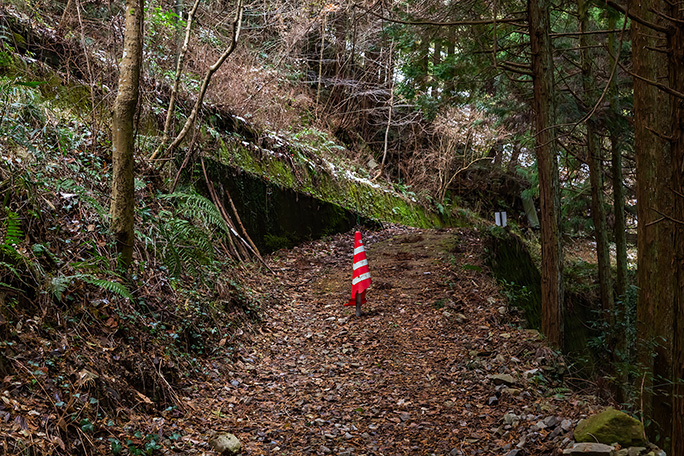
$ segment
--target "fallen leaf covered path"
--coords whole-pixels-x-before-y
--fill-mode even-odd
[[[261,288],[278,294],[278,304],[266,310],[264,327],[250,344],[245,344],[213,399],[222,426],[242,439],[246,454],[426,455],[517,454],[552,454],[580,412],[577,399],[569,393],[553,395],[553,370],[558,362],[552,351],[543,347],[536,332],[519,329],[484,264],[482,241],[476,231],[463,229],[427,231],[395,227],[363,234],[373,281],[361,318],[354,316],[354,307],[342,307],[350,295],[353,234],[336,236],[278,253],[269,259],[271,268],[278,273],[278,280],[262,281]],[[537,372],[546,383],[529,381]]]

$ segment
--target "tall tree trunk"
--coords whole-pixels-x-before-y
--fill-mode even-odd
[[[637,280],[639,289],[637,311],[637,333],[639,340],[639,360],[645,371],[642,390],[643,412],[653,422],[646,430],[653,439],[657,434],[664,438],[670,438],[673,420],[672,397],[672,371],[674,306],[681,292],[677,270],[682,268],[673,262],[673,246],[676,252],[675,224],[661,215],[676,216],[673,174],[681,170],[681,162],[675,162],[671,145],[666,136],[671,134],[671,100],[669,95],[643,79],[665,83],[668,78],[668,54],[652,50],[666,46],[665,36],[637,21],[631,22],[634,81],[634,115],[637,192],[638,242],[638,265]],[[629,12],[655,24],[662,21],[653,10],[666,11],[664,0],[631,0]],[[664,450],[671,454],[665,443]]]
[[[623,179],[622,150],[622,143],[620,139],[619,125],[622,115],[619,104],[616,76],[611,79],[608,95],[610,115],[612,119],[608,126],[611,149],[611,159],[614,220],[613,235],[615,240],[616,256],[616,276],[615,289],[616,295],[621,302],[616,307],[615,317],[618,328],[630,323],[626,303],[627,281],[627,254],[625,204],[625,191]],[[623,353],[623,357],[628,357],[633,351],[632,345],[633,341],[628,339],[626,331],[617,332],[614,353]],[[617,370],[618,379],[616,393],[618,402],[624,402],[628,397],[629,388],[628,373],[623,370]],[[612,33],[608,37],[608,46],[611,68],[616,67],[620,57],[620,50],[616,34]],[[616,27],[618,12],[612,8],[608,8],[608,29],[613,31]]]
[[[550,36],[549,0],[528,0],[528,11],[534,91],[535,131],[536,129],[535,143],[539,180],[541,220],[542,268],[542,330],[551,345],[561,348],[563,344],[563,295],[562,272],[562,255],[559,232],[560,210],[558,163],[555,148],[553,100],[553,72]]]
[[[608,241],[608,236],[603,191],[603,175],[601,155],[601,151],[597,144],[593,119],[589,118],[586,123],[587,137],[587,161],[589,168],[592,201],[591,208],[596,246],[600,296],[603,311],[608,313],[609,320],[612,324],[612,313],[614,306],[610,259]],[[594,85],[591,61],[589,54],[590,40],[589,35],[585,34],[589,28],[588,9],[591,3],[587,0],[579,0],[578,5],[580,24],[580,51],[583,87],[583,101],[587,110],[593,106],[592,88]],[[611,349],[614,349],[614,341],[611,341]]]
[[[670,215],[679,220],[668,222],[674,231],[674,258],[672,263],[674,288],[673,317],[673,334],[672,373],[670,378],[672,382],[672,416],[671,427],[667,433],[672,439],[669,455],[684,455],[684,220],[684,141],[684,95],[678,97],[672,97],[672,142],[671,146],[672,160],[670,166],[673,178],[672,187],[674,201]],[[673,22],[673,29],[668,41],[669,57],[669,86],[680,94],[684,94],[684,6],[680,2],[670,4],[670,16],[679,22]]]
[[[611,146],[611,163],[613,178],[612,184],[613,188],[613,206],[615,220],[614,229],[614,234],[616,249],[616,294],[621,299],[625,298],[627,283],[627,270],[625,204],[625,193],[623,181],[622,150],[618,128],[618,121],[621,115],[618,99],[617,83],[614,76],[610,83],[609,99],[610,109],[613,120],[609,129],[609,134]],[[615,33],[611,33],[608,37],[608,46],[611,56],[611,66],[614,66],[619,58],[620,51]],[[608,7],[608,30],[615,30],[618,14],[614,9]],[[622,313],[623,309],[617,309]]]
[[[112,145],[113,172],[111,214],[111,230],[116,241],[116,247],[119,254],[119,264],[126,270],[132,261],[134,238],[134,120],[138,101],[140,70],[142,59],[143,0],[127,0],[125,10],[124,50],[121,62],[117,96],[115,100],[112,127],[113,132]]]

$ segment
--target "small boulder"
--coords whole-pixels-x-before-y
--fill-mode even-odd
[[[496,385],[504,385],[511,386],[515,384],[515,378],[509,374],[494,374],[487,377]]]
[[[614,449],[612,446],[599,443],[575,443],[573,447],[568,449],[563,450],[563,455],[591,456],[610,456]]]
[[[241,451],[242,447],[241,443],[236,436],[230,433],[217,433],[209,442],[210,446],[218,453],[223,456],[231,456],[238,455]]]
[[[516,415],[512,413],[508,413],[504,415],[503,420],[504,424],[508,425],[512,425],[517,422],[519,421],[519,417]]]
[[[644,446],[647,442],[645,438],[643,425],[637,420],[624,413],[612,408],[608,408],[602,412],[587,419],[580,421],[574,431],[575,440],[578,442],[597,442],[607,444],[619,443],[622,447],[639,446]]]

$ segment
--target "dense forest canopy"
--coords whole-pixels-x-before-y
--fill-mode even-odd
[[[25,152],[51,164],[51,154],[69,155],[73,149],[104,168],[86,179],[112,200],[96,203],[108,244],[93,246],[115,281],[105,281],[95,274],[78,272],[80,280],[130,296],[126,287],[143,258],[168,257],[164,271],[188,286],[205,274],[222,275],[215,256],[265,263],[222,182],[215,184],[213,163],[226,147],[252,147],[290,161],[306,161],[336,170],[333,156],[350,166],[356,180],[393,191],[443,217],[467,207],[488,220],[494,210],[508,210],[514,229],[539,241],[541,277],[541,329],[551,347],[568,347],[567,311],[576,295],[577,268],[563,257],[566,243],[589,238],[596,261],[594,294],[614,399],[641,416],[649,435],[671,455],[684,454],[684,190],[684,7],[666,0],[550,2],[546,0],[368,1],[133,0],[104,2],[91,0],[30,1],[8,0],[0,4],[0,122],[4,203],[1,291],[18,302],[41,289],[39,277],[61,264],[48,250],[25,253],[19,247],[31,227],[21,214],[23,201],[7,189],[22,185],[11,178],[23,165],[6,157]],[[73,271],[52,286],[64,292],[77,274]],[[75,171],[71,163],[53,166],[62,176]],[[37,108],[39,99],[50,99],[52,111]],[[637,262],[627,261],[636,237]],[[270,236],[271,247],[289,240]],[[305,182],[295,169],[291,182]],[[151,192],[144,198],[135,195],[147,188]],[[230,165],[245,165],[232,157]]]

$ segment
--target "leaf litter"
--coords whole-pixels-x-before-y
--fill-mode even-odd
[[[40,316],[17,322],[4,350],[15,371],[3,378],[0,393],[0,454],[17,454],[18,449],[38,454],[215,454],[207,442],[215,432],[232,432],[242,441],[244,455],[538,455],[555,454],[569,443],[575,422],[595,410],[601,401],[588,390],[575,392],[563,381],[568,372],[562,357],[545,346],[538,332],[522,328],[516,309],[510,309],[485,265],[483,244],[477,229],[423,230],[391,226],[362,233],[373,280],[361,318],[354,317],[354,307],[342,307],[350,296],[353,247],[353,232],[332,236],[273,254],[267,260],[276,277],[261,270],[256,263],[239,269],[240,279],[262,304],[258,318],[221,328],[213,338],[206,330],[205,351],[192,358],[170,354],[152,339],[128,343],[125,315],[109,312],[106,302],[88,310],[102,320],[99,328],[81,324],[64,335],[40,329]],[[164,296],[160,296],[155,308],[164,309]]]
[[[420,230],[393,226],[380,231],[363,233],[373,281],[362,317],[356,318],[352,307],[342,307],[350,295],[353,234],[338,235],[272,255],[270,265],[279,277],[259,287],[278,291],[278,304],[268,309],[261,335],[246,347],[241,359],[229,368],[224,400],[214,404],[226,418],[223,425],[243,440],[246,454],[428,455],[525,454],[552,454],[570,441],[572,424],[594,408],[599,399],[572,392],[562,381],[567,369],[562,358],[544,345],[538,332],[521,328],[515,309],[509,309],[493,278],[486,272],[483,245],[476,229]]]

